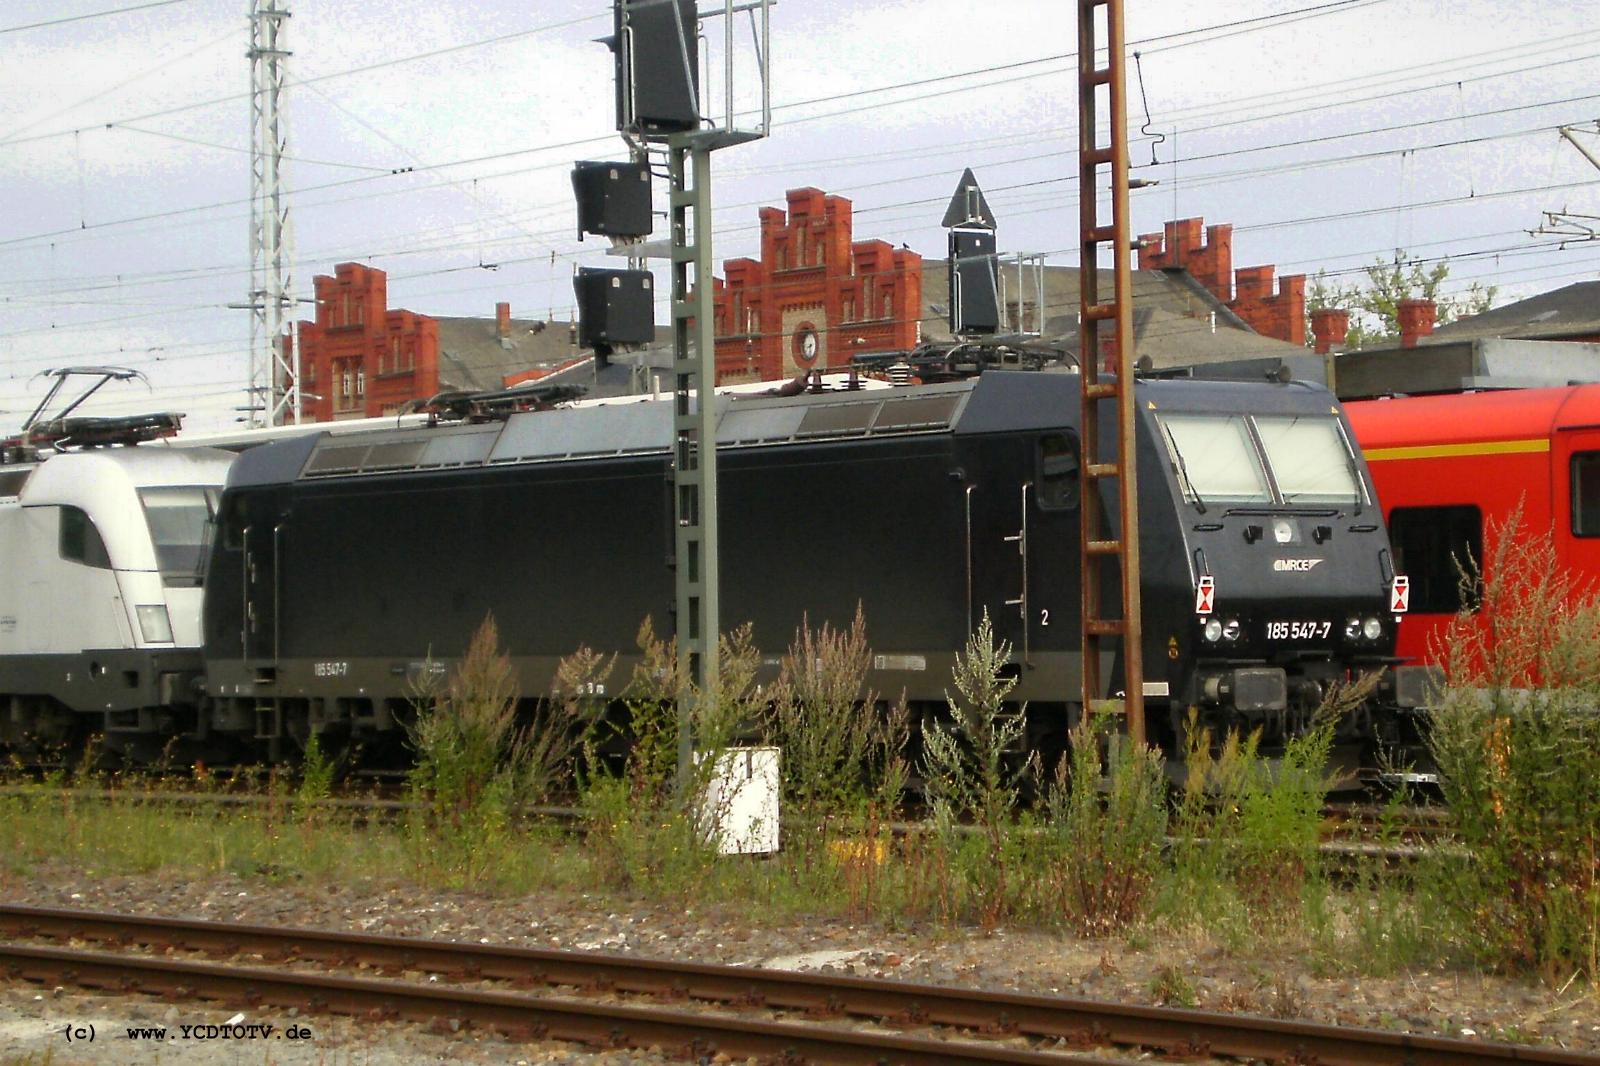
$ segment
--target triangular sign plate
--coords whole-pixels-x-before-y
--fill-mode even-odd
[[[970,167],[964,171],[942,223],[943,228],[980,228],[992,231],[996,229],[996,221]]]

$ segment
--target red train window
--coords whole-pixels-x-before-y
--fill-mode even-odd
[[[1571,462],[1571,517],[1572,531],[1575,536],[1586,537],[1600,536],[1600,452],[1574,453]]]
[[[1476,594],[1463,599],[1462,568],[1482,561],[1482,514],[1478,507],[1469,504],[1437,507],[1396,507],[1389,516],[1391,542],[1394,550],[1396,570],[1410,578],[1410,611],[1416,613],[1454,614],[1464,606],[1476,609]]]

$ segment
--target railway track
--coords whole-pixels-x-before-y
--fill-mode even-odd
[[[1330,834],[1345,838],[1370,838],[1387,835],[1406,840],[1424,840],[1444,835],[1450,828],[1449,812],[1445,807],[1434,805],[1409,805],[1391,811],[1380,804],[1356,802],[1328,802],[1321,810],[1323,825]]]
[[[1347,1066],[1533,1063],[1567,1066],[1600,1066],[1600,1055],[1347,1028],[1254,1017],[838,976],[660,961],[618,956],[10,905],[0,907],[0,974],[19,980],[317,1012],[482,1027],[516,1038],[562,1039],[602,1047],[660,1047],[695,1059],[718,1054],[839,1063],[1109,1063],[1151,1053]],[[349,976],[334,972],[358,966],[374,971],[432,975],[433,981]],[[130,947],[228,957],[227,963],[136,953]],[[74,945],[85,940],[114,950],[86,950]],[[40,946],[41,939],[75,946]]]
[[[363,820],[395,820],[426,805],[394,795],[374,795],[370,791],[301,801],[292,796],[249,792],[216,792],[150,788],[78,788],[44,789],[38,786],[0,785],[0,797],[57,797],[79,801],[241,809],[306,807]],[[1389,816],[1380,805],[1330,802],[1321,809],[1322,823],[1331,841],[1369,841],[1383,834],[1408,842],[1422,842],[1442,836],[1448,829],[1448,812],[1440,807],[1405,807]],[[568,805],[526,805],[517,812],[524,818],[580,831],[581,827],[579,808]],[[890,827],[898,836],[922,831],[926,824],[915,819],[895,823]]]

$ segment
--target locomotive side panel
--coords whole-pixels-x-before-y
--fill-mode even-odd
[[[552,468],[489,470],[466,476],[400,478],[304,485],[282,521],[280,565],[282,656],[287,659],[458,656],[486,614],[493,612],[504,644],[515,655],[565,655],[582,643],[598,648],[630,648],[638,625],[648,613],[659,618],[670,597],[663,550],[664,470],[656,462],[616,464],[586,472]]]
[[[848,628],[860,603],[875,651],[907,656],[945,651],[965,636],[965,578],[962,486],[954,478],[950,437],[942,436],[721,453],[723,612],[724,629],[752,621],[755,644],[770,656],[785,649],[802,621]]]
[[[1462,607],[1458,563],[1482,562],[1487,532],[1520,508],[1524,531],[1544,537],[1563,522],[1564,507],[1557,502],[1558,461],[1551,453],[1552,422],[1572,390],[1562,389],[1365,401],[1348,404],[1349,418],[1366,457],[1392,538],[1397,569],[1412,579],[1411,609],[1400,626],[1397,654],[1412,661],[1432,661],[1445,628]]]

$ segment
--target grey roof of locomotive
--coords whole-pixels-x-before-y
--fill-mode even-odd
[[[502,422],[388,429],[339,436],[314,434],[245,451],[233,468],[229,487],[280,484],[302,480],[667,454],[672,436],[672,400],[664,398],[647,402],[513,414]],[[932,433],[977,434],[1069,427],[1078,423],[1079,378],[1071,373],[991,372],[969,380],[885,390],[775,396],[719,396],[718,441],[721,449],[814,443]],[[1156,379],[1137,383],[1141,410],[1172,405],[1190,411],[1270,413],[1323,411],[1337,402],[1318,384]]]

